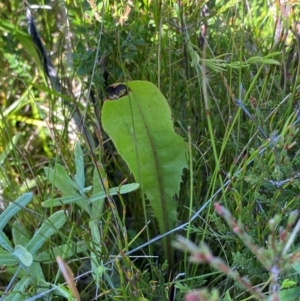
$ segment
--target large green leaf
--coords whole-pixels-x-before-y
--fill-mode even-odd
[[[153,208],[154,214],[158,221],[161,233],[165,233],[171,229],[176,221],[176,205],[173,199],[174,195],[178,193],[183,169],[187,167],[187,159],[186,161],[187,147],[183,139],[175,133],[172,121],[170,108],[166,100],[159,90],[151,83],[143,81],[132,81],[127,84],[129,90],[129,94],[118,99],[105,101],[102,111],[102,119],[103,127],[110,137],[115,145],[119,154],[123,157],[129,167],[135,178],[141,185]]]

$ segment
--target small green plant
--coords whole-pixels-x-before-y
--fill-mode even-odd
[[[46,281],[43,272],[39,258],[40,251],[44,244],[63,227],[67,219],[68,212],[61,210],[54,213],[40,226],[31,238],[27,227],[16,220],[13,224],[12,231],[12,239],[14,247],[7,236],[3,231],[4,228],[11,219],[31,201],[33,193],[26,193],[10,204],[0,216],[0,265],[8,275],[13,275],[2,296],[6,301],[15,300],[22,300],[27,299],[29,295],[47,294],[52,284]],[[54,285],[54,289],[57,295],[68,297],[68,295],[64,289]],[[28,288],[32,288],[32,293],[28,293]]]
[[[30,193],[25,194],[10,204],[0,216],[0,265],[6,268],[4,271],[14,275],[11,280],[4,293],[5,300],[24,300],[25,291],[27,287],[43,287],[43,289],[37,289],[32,292],[39,295],[55,294],[69,298],[70,296],[68,291],[64,289],[47,282],[43,274],[43,270],[40,264],[47,264],[55,262],[55,257],[60,256],[65,259],[69,259],[82,252],[86,251],[87,249],[91,250],[88,257],[90,261],[90,272],[95,279],[95,283],[99,283],[99,278],[106,277],[109,283],[111,281],[107,275],[105,267],[100,259],[102,240],[99,225],[103,211],[103,204],[106,197],[112,202],[112,196],[131,192],[139,188],[139,184],[133,183],[109,189],[105,183],[105,175],[100,175],[101,169],[95,170],[93,177],[93,185],[86,187],[83,154],[80,145],[77,143],[75,147],[75,165],[76,173],[73,181],[61,165],[57,163],[54,168],[46,167],[44,169],[47,177],[51,184],[59,190],[62,195],[60,198],[52,198],[42,203],[44,207],[53,208],[57,206],[61,207],[70,204],[75,204],[89,215],[89,226],[92,240],[87,244],[83,241],[77,242],[75,248],[71,247],[69,243],[54,246],[47,250],[42,249],[45,243],[63,227],[68,217],[68,210],[59,210],[52,214],[40,227],[31,239],[29,230],[17,221],[14,221],[12,235],[14,248],[9,239],[3,231],[8,222],[31,201],[33,195]]]

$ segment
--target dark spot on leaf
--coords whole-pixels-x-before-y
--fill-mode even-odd
[[[122,84],[120,84],[116,83],[116,84],[111,85],[106,88],[106,99],[104,100],[109,100],[107,99],[113,100],[118,99],[127,95],[130,90],[126,85]]]

